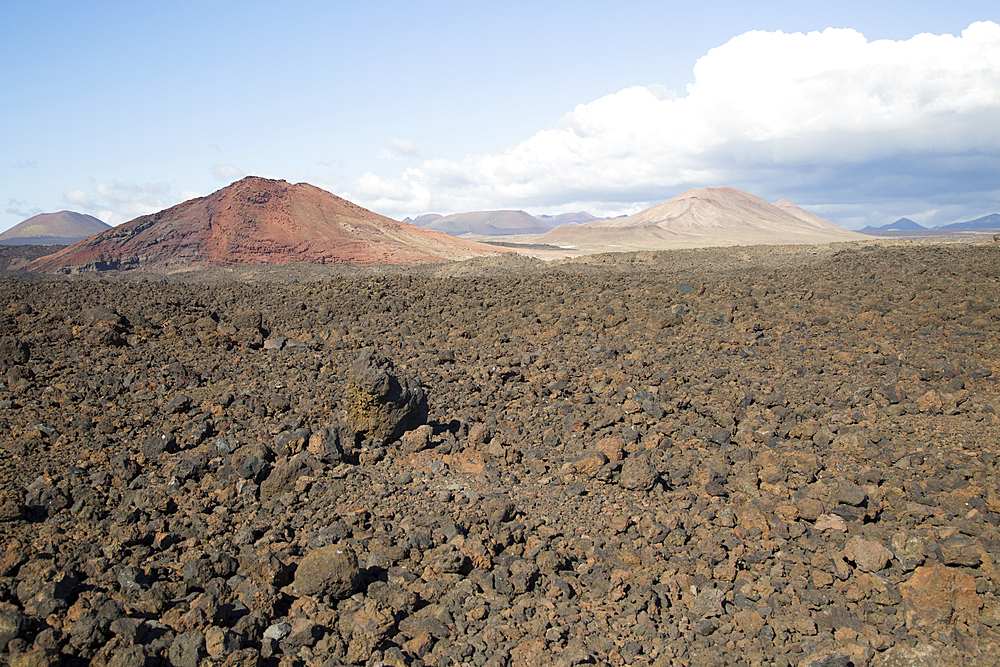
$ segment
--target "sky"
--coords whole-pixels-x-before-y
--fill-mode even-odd
[[[41,1],[0,3],[0,232],[40,212],[75,210],[117,224],[220,189],[247,174],[310,183],[391,218],[495,209],[521,209],[535,215],[584,210],[601,217],[634,213],[694,187],[733,186],[773,202],[783,198],[847,228],[886,224],[905,216],[929,227],[1000,212],[1000,4],[995,1],[740,2],[411,2],[112,2],[69,3]]]

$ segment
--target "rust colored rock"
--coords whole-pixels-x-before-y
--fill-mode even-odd
[[[608,463],[608,459],[603,453],[592,451],[586,451],[578,457],[574,462],[574,467],[577,472],[588,477],[594,477],[598,472],[602,466]]]
[[[614,462],[621,461],[624,457],[624,445],[620,439],[616,437],[605,437],[596,443],[595,449],[607,457],[609,461]]]
[[[928,627],[938,623],[946,623],[956,621],[968,623],[974,621],[983,602],[976,591],[976,583],[973,577],[959,570],[936,564],[916,568],[911,579],[899,586],[903,599],[906,622],[908,628]]]
[[[845,546],[845,556],[857,565],[862,572],[877,572],[884,568],[893,556],[891,551],[876,541],[865,539],[859,536],[851,537]]]
[[[193,267],[220,266],[247,264],[341,264],[364,265],[434,263],[498,254],[493,247],[460,239],[439,231],[421,228],[381,216],[314,186],[303,183],[296,184],[250,176],[205,197],[193,199],[157,213],[143,216],[32,262],[30,270],[44,272],[79,270],[138,270],[163,273]]]

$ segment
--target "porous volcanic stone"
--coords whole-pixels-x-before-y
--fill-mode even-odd
[[[845,546],[845,556],[850,560],[856,563],[859,569],[865,572],[876,572],[883,569],[893,556],[892,552],[884,546],[872,540],[868,540],[858,536],[851,537]]]
[[[647,491],[653,487],[658,475],[656,470],[651,463],[647,455],[635,455],[626,459],[622,467],[619,484],[628,490]]]
[[[405,431],[415,428],[426,421],[428,412],[427,398],[419,382],[409,375],[396,371],[392,362],[372,347],[362,350],[349,371],[346,406],[348,422],[357,435],[389,442],[397,440]]]
[[[294,585],[298,593],[320,599],[326,598],[343,599],[353,594],[359,585],[360,575],[357,558],[353,551],[340,545],[332,545],[311,551],[300,563],[294,577]]]

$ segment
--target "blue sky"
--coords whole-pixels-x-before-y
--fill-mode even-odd
[[[890,222],[904,215],[930,226],[1000,212],[1000,6],[994,0],[977,2],[620,2],[483,2],[250,2],[94,3],[3,3],[0,10],[0,231],[37,213],[66,209],[89,213],[113,224],[212,192],[247,174],[309,182],[390,217],[516,207],[535,214],[584,209],[599,215],[630,214],[697,186],[730,185],[774,201],[785,198],[848,228]]]

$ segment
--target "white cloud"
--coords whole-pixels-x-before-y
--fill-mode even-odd
[[[95,200],[93,196],[82,190],[77,190],[63,189],[62,196],[63,201],[67,203],[77,205],[87,209],[93,208],[95,204]]]
[[[62,197],[64,202],[84,210],[114,226],[140,216],[156,212],[176,203],[176,198],[171,194],[169,185],[164,183],[154,184],[144,184],[114,181],[99,183],[92,191],[64,189]]]
[[[387,147],[377,153],[377,157],[396,160],[406,160],[420,157],[420,154],[414,142],[409,140],[404,140],[392,138],[387,141]]]
[[[234,165],[214,165],[211,170],[215,179],[226,182],[231,182],[240,179],[245,175],[243,171]]]
[[[964,178],[973,157],[996,174],[1000,152],[1000,26],[992,22],[974,23],[959,36],[922,34],[905,41],[870,41],[851,29],[830,29],[809,34],[755,31],[738,36],[700,58],[694,67],[694,81],[680,98],[658,85],[628,88],[575,108],[551,128],[539,132],[508,152],[468,156],[458,161],[430,159],[390,180],[368,173],[353,183],[347,196],[388,215],[504,207],[573,207],[586,201],[620,202],[623,211],[635,202],[658,203],[686,187],[726,184],[780,197],[793,193],[818,201],[827,192],[851,193],[873,187],[872,177],[895,198],[928,183],[947,183],[958,197],[994,189],[983,180]]]

